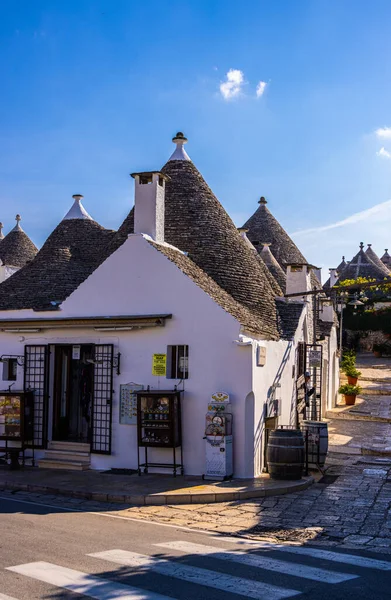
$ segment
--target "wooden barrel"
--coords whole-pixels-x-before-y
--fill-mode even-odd
[[[285,480],[294,480],[301,479],[303,473],[304,463],[304,442],[301,430],[281,429],[277,429],[270,431],[267,449],[267,461],[269,474],[272,479]]]
[[[306,446],[306,436],[308,431],[308,467],[324,466],[328,449],[328,426],[326,422],[307,420],[309,421],[303,421],[301,427],[303,434],[305,446]]]

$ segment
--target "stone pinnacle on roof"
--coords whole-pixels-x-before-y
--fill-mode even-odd
[[[20,224],[21,218],[20,214],[17,214],[15,218],[16,222],[16,224],[12,230],[13,231],[23,231],[23,230]]]
[[[308,262],[301,253],[291,238],[271,213],[267,207],[267,201],[263,195],[258,202],[259,206],[255,213],[250,217],[244,225],[248,230],[248,237],[253,244],[259,247],[258,252],[262,251],[259,245],[266,242],[270,244],[270,249],[273,255],[282,268],[285,269],[287,265],[296,263],[305,264]]]
[[[187,139],[182,132],[177,132],[176,136],[173,137],[172,140],[176,145],[176,149],[168,160],[180,160],[191,161],[191,160],[184,148],[184,144],[186,144],[188,140]]]
[[[2,222],[0,222],[0,240],[4,238],[3,230],[3,226],[4,227]]]
[[[83,198],[83,196],[79,194],[75,194],[71,197],[74,199],[74,203],[66,215],[64,216],[63,220],[81,219],[85,219],[94,220],[88,213],[85,209],[81,201]]]
[[[365,253],[378,267],[382,269],[385,265],[384,264],[373,250],[371,246],[372,246],[372,244],[368,244],[368,247]],[[388,268],[387,265],[386,268]]]
[[[339,275],[339,282],[349,279],[356,279],[359,277],[371,278],[372,279],[381,280],[390,275],[389,271],[385,265],[381,267],[374,263],[368,255],[363,251],[364,245],[361,241],[359,251],[342,271]]]

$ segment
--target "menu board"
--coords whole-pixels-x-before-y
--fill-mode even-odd
[[[21,437],[21,397],[18,395],[0,395],[0,437],[15,438],[17,439]]]
[[[137,425],[137,397],[136,392],[144,389],[144,386],[132,382],[130,383],[120,385],[120,401],[119,420],[120,424]]]

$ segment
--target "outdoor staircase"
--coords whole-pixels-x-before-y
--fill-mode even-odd
[[[45,458],[38,460],[38,467],[43,468],[73,470],[83,471],[90,468],[90,444],[75,442],[52,441],[48,443],[48,448],[45,452]]]

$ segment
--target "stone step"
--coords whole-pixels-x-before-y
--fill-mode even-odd
[[[72,461],[81,462],[86,464],[90,464],[90,453],[88,452],[63,451],[60,450],[45,450],[45,459],[52,460],[68,461]]]
[[[86,443],[77,442],[57,441],[49,441],[48,444],[48,450],[58,451],[79,452],[83,452],[90,453],[90,444]]]
[[[387,423],[391,423],[391,418],[385,417],[376,416],[359,412],[353,413],[348,410],[344,411],[335,411],[331,410],[326,412],[325,418],[329,419],[348,420],[371,421]]]
[[[70,461],[46,459],[45,458],[38,461],[38,465],[40,468],[51,469],[83,471],[89,469],[89,464],[84,463],[79,461]]]
[[[363,446],[362,445],[361,450],[362,455],[374,456],[388,458],[386,457],[391,457],[391,445],[390,447],[378,448],[371,446]]]

